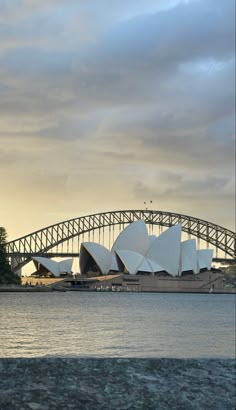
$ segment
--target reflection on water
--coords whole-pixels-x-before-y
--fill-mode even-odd
[[[154,294],[132,293],[100,293],[57,292],[53,293],[0,293],[0,357],[74,356],[139,357],[235,357],[235,295],[193,294]]]

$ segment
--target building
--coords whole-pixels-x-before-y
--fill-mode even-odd
[[[213,249],[205,249],[197,250],[195,239],[181,241],[181,225],[179,224],[171,227],[158,236],[153,235],[149,235],[145,222],[142,219],[132,223],[122,231],[115,241],[110,251],[100,244],[92,242],[85,242],[81,244],[80,253],[80,271],[81,275],[94,273],[104,275],[111,273],[121,272],[132,275],[139,275],[156,276],[163,275],[175,277],[179,277],[188,274],[197,274],[205,270],[211,270],[213,255]]]
[[[72,274],[72,259],[56,262],[47,258],[37,257],[32,258],[37,269],[34,275],[35,279],[40,278],[41,282],[54,280],[53,284],[61,285],[68,290],[104,291],[161,292],[224,292],[223,276],[220,272],[211,268],[213,255],[213,249],[197,249],[195,239],[181,240],[182,232],[180,224],[171,227],[158,236],[148,234],[148,230],[144,221],[140,220],[129,224],[118,236],[110,250],[97,243],[91,242],[85,242],[81,244],[79,261],[80,267],[80,274]]]
[[[55,261],[45,257],[32,257],[32,259],[36,268],[36,272],[35,272],[30,276],[43,277],[60,277],[65,276],[72,273],[71,268],[72,270],[72,267],[73,259],[61,260],[63,261],[57,262]]]

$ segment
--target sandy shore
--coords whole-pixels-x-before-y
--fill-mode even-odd
[[[196,409],[233,410],[235,406],[235,360],[203,359],[199,360],[187,359],[112,359],[81,358],[39,358],[35,359],[0,359],[0,410],[51,410],[55,409],[108,410],[143,410],[166,409],[191,410]]]

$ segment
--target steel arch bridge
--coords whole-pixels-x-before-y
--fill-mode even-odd
[[[13,270],[18,270],[25,265],[31,260],[31,256],[41,255],[48,256],[59,256],[62,254],[58,252],[49,253],[51,250],[64,242],[84,234],[94,231],[117,225],[124,228],[126,225],[138,220],[143,219],[147,225],[163,227],[170,227],[177,224],[181,224],[183,232],[202,240],[213,246],[218,250],[223,251],[225,255],[225,259],[236,259],[236,234],[226,228],[198,218],[182,214],[155,210],[149,210],[124,210],[99,213],[80,217],[64,221],[44,228],[7,243],[6,245],[7,255],[11,260]],[[78,257],[79,252],[75,253]]]

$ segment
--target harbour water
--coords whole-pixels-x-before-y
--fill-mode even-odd
[[[54,293],[0,293],[0,358],[7,358],[25,357],[29,358],[42,357],[85,357],[156,358],[235,358],[235,295],[205,294],[116,293],[56,292]]]

